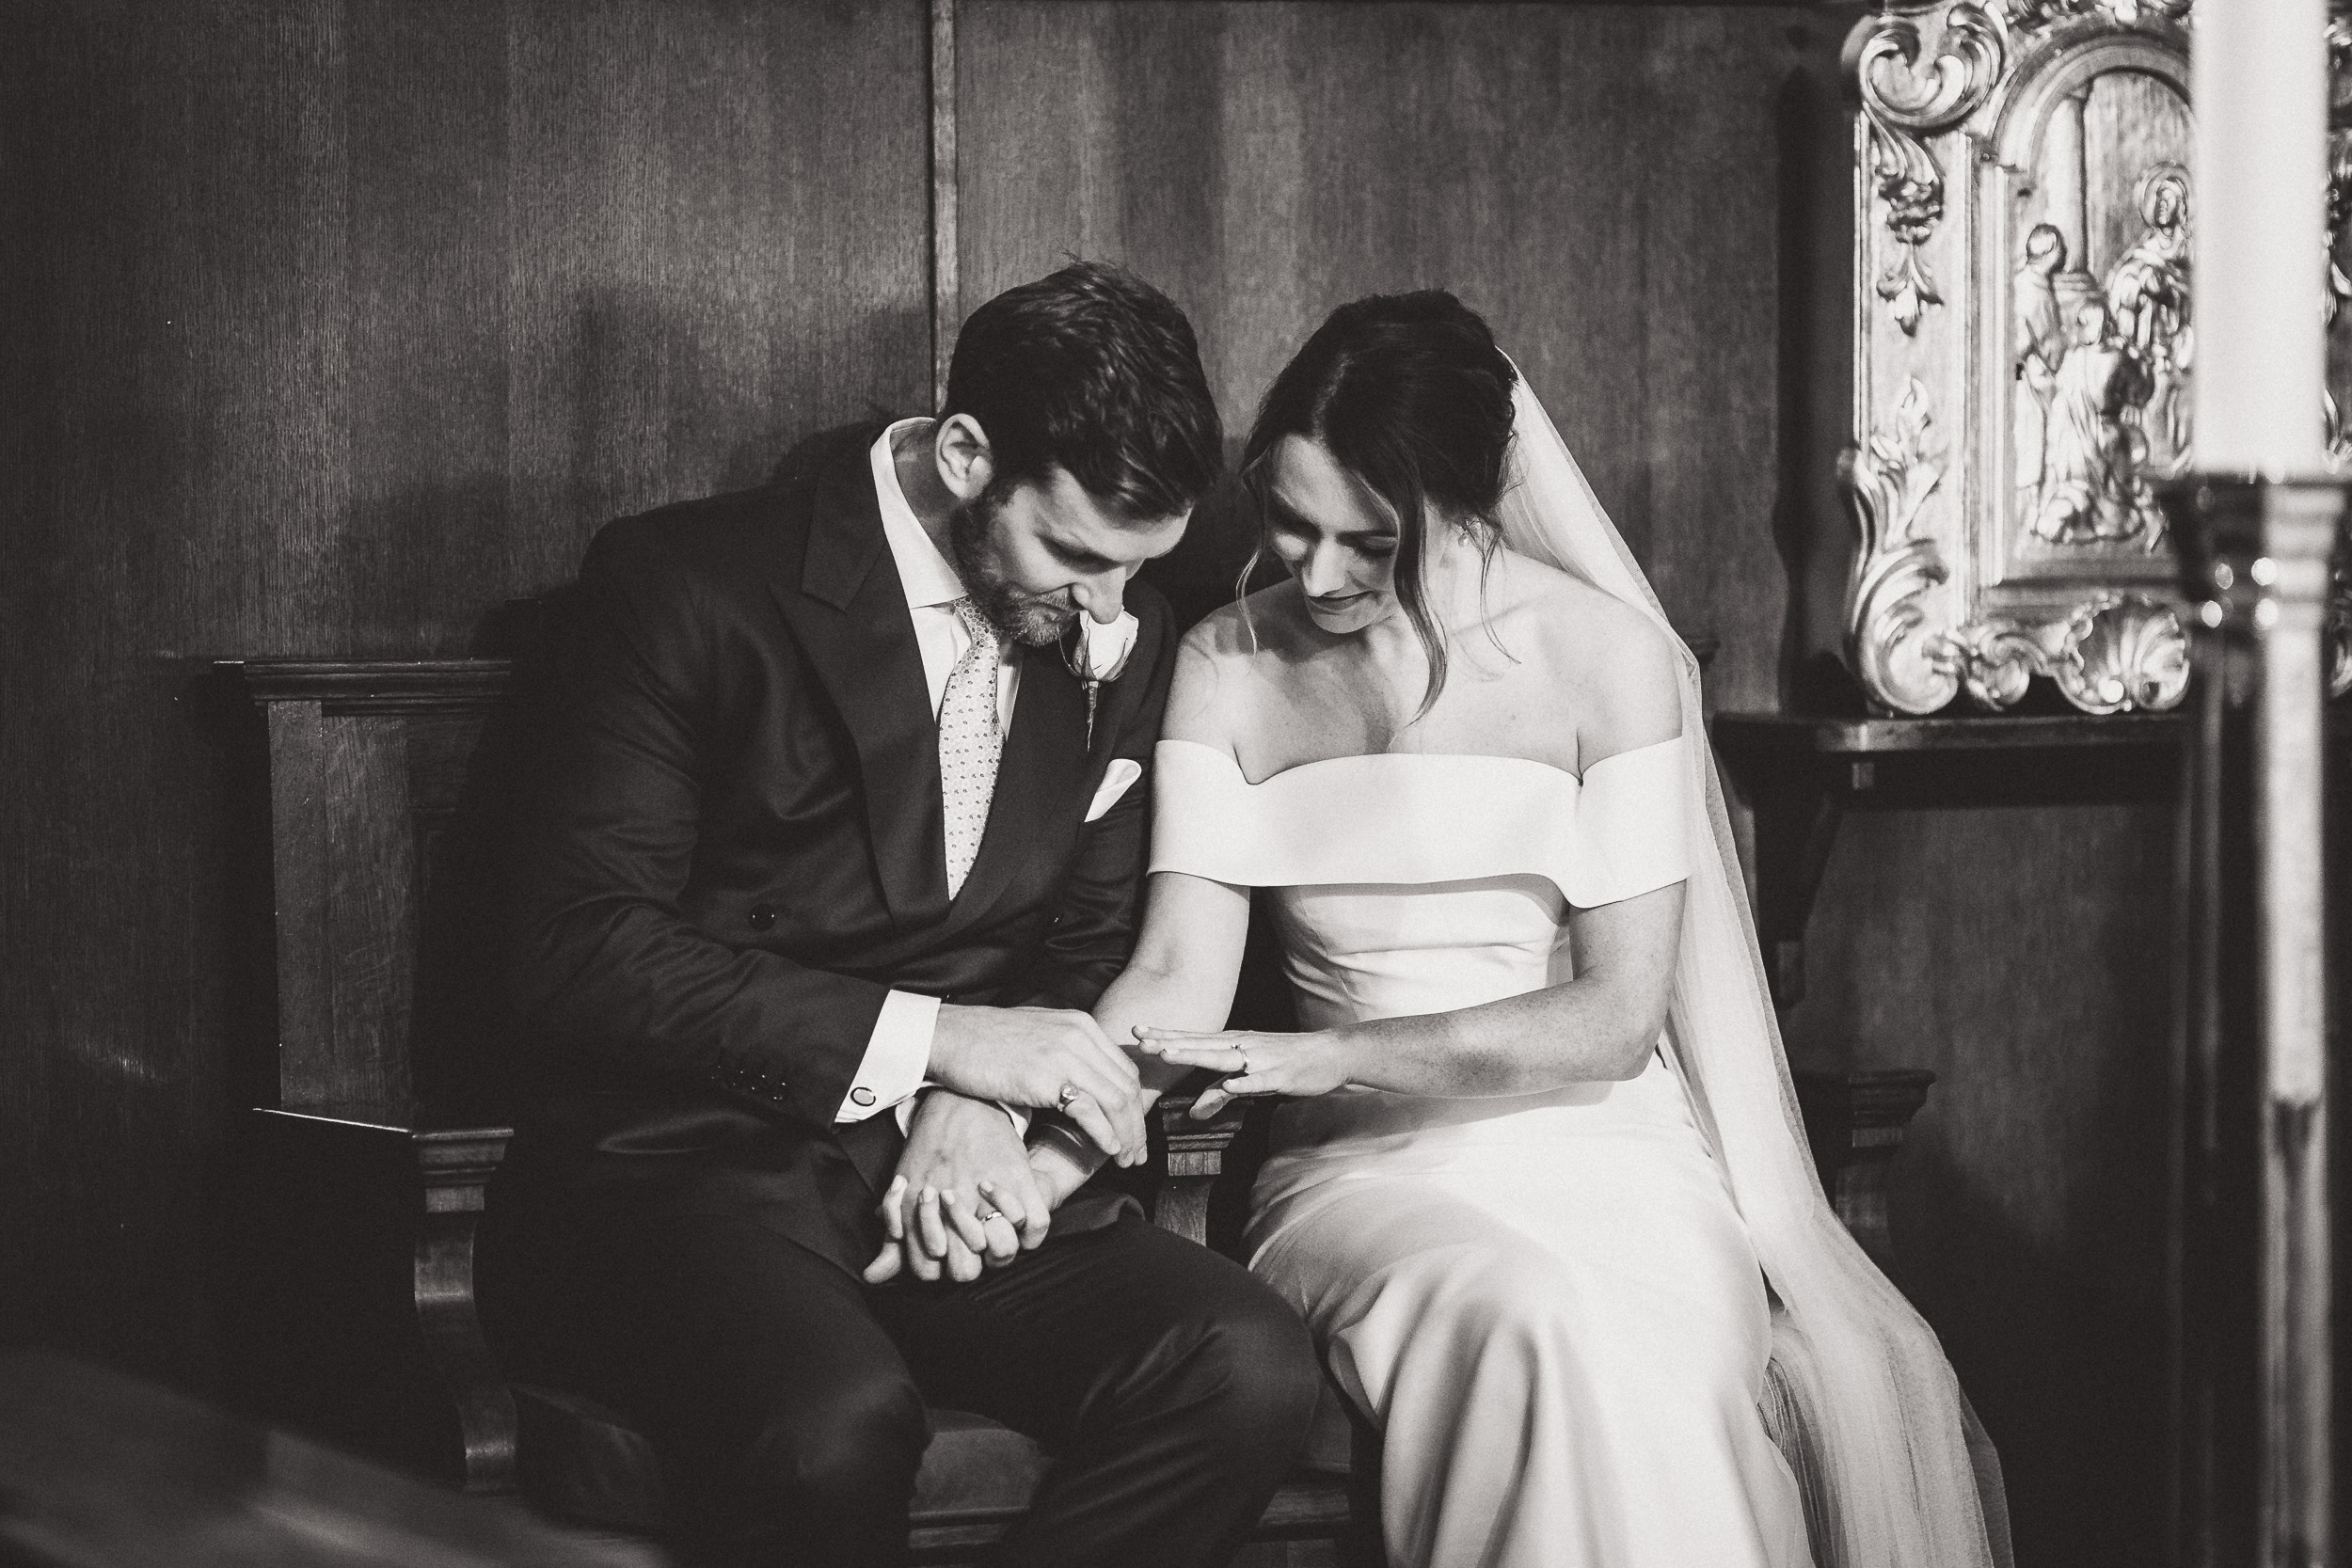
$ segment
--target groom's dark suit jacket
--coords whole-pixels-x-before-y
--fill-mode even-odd
[[[870,1260],[882,1238],[872,1212],[902,1142],[887,1111],[846,1127],[834,1122],[890,988],[981,1005],[1089,1006],[1129,953],[1144,865],[1151,765],[1177,641],[1167,602],[1141,582],[1127,591],[1141,638],[1122,677],[1100,687],[1089,742],[1086,693],[1055,649],[1026,649],[984,841],[959,896],[947,896],[935,724],[902,587],[882,530],[866,455],[880,424],[820,436],[771,484],[612,522],[595,538],[556,647],[551,734],[515,888],[513,989],[534,1046],[536,1093],[494,1203],[628,1204],[755,1219],[852,1271]],[[1098,821],[1083,820],[1108,765],[1123,755],[1147,773]]]

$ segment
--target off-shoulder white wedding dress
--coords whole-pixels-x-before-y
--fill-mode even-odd
[[[1636,1078],[1503,1099],[1435,1099],[1354,1088],[1282,1104],[1251,1209],[1251,1265],[1302,1311],[1343,1389],[1382,1431],[1382,1532],[1396,1568],[1790,1568],[1810,1562],[1800,1491],[1756,1411],[1772,1341],[1766,1286],[1747,1231],[1672,1060],[1661,1049]],[[1572,976],[1565,911],[1628,898],[1687,879],[1692,763],[1681,738],[1603,758],[1579,777],[1537,760],[1396,752],[1323,759],[1251,784],[1226,752],[1177,739],[1157,748],[1153,868],[1269,889],[1303,1028],[1447,1011],[1534,990]]]

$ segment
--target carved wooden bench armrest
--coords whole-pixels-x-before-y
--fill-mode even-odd
[[[1894,1158],[1903,1142],[1909,1122],[1924,1104],[1936,1074],[1924,1069],[1896,1069],[1836,1073],[1799,1071],[1792,1074],[1816,1166],[1838,1217],[1882,1269],[1892,1273],[1892,1242],[1888,1221],[1888,1196]]]
[[[1228,1170],[1233,1144],[1244,1129],[1248,1101],[1232,1101],[1214,1117],[1197,1121],[1189,1115],[1200,1092],[1188,1085],[1161,1098],[1152,1108],[1155,1152],[1160,1180],[1152,1214],[1155,1225],[1204,1245],[1209,1244],[1209,1209],[1212,1191]]]

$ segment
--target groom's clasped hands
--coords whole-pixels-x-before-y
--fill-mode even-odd
[[[911,1273],[922,1280],[969,1281],[1043,1243],[1056,1210],[1091,1173],[1051,1140],[1027,1148],[1003,1105],[1062,1110],[1120,1164],[1135,1164],[1146,1157],[1143,1087],[1136,1059],[1111,1043],[1089,1014],[1056,1009],[942,1007],[931,1060],[932,1085],[919,1100],[894,1179],[880,1206],[887,1239],[863,1276],[873,1285]],[[1214,1116],[1232,1099],[1263,1095],[1310,1096],[1330,1092],[1349,1080],[1345,1032],[1192,1031],[1144,1026],[1135,1029],[1136,1055],[1181,1069],[1207,1069],[1223,1076],[1202,1090],[1191,1113],[1197,1118]]]
[[[1136,1066],[1086,1013],[1063,1009],[943,1006],[938,1015],[928,1072],[932,1085],[917,1102],[895,1177],[880,1208],[887,1238],[864,1277],[878,1285],[909,1271],[923,1280],[977,1278],[985,1267],[999,1267],[1044,1241],[1054,1211],[1090,1173],[1052,1142],[1029,1148],[1002,1107],[1059,1111],[1117,1163],[1133,1165],[1147,1157],[1142,1087]]]

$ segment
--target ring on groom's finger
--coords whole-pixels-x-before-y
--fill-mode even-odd
[[[991,1209],[977,1215],[977,1222],[984,1225],[991,1221],[1005,1217],[1000,1210]]]
[[[1057,1108],[1066,1113],[1071,1105],[1082,1092],[1075,1085],[1067,1083],[1061,1086],[1057,1101]]]

